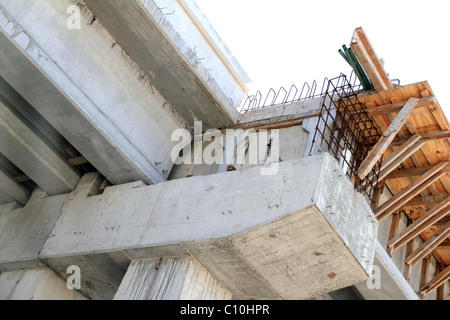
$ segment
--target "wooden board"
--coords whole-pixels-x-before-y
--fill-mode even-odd
[[[428,82],[424,81],[379,92],[362,94],[358,98],[364,109],[372,111],[369,115],[379,129],[381,133],[385,132],[397,115],[399,108],[393,108],[385,107],[391,105],[398,106],[408,101],[411,97],[419,99],[429,98],[430,103],[415,109],[403,127],[397,135],[396,139],[407,139],[415,134],[425,135],[434,132],[442,132],[450,130],[450,125],[438,102]],[[419,168],[434,165],[438,163],[450,161],[450,138],[429,140],[401,164],[396,170]],[[447,173],[419,194],[423,197],[430,196],[447,196],[450,192],[450,174]],[[400,177],[386,180],[386,185],[394,195],[402,191],[419,178],[420,174],[407,177]],[[409,217],[416,219],[425,214],[433,207],[432,203],[413,204],[401,207]],[[440,263],[450,264],[450,248],[436,249],[433,253]],[[420,235],[426,241],[438,230],[440,226],[432,226]],[[384,157],[387,157],[400,147],[402,143],[394,144],[386,150]],[[374,111],[380,106],[384,113]]]

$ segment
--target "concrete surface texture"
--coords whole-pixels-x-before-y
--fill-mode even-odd
[[[316,156],[321,146],[312,143],[322,102],[319,98],[273,106],[240,114],[237,109],[246,93],[250,79],[193,0],[1,0],[0,8],[0,299],[337,299],[341,298],[390,299],[418,299],[419,268],[412,269],[410,284],[404,278],[404,247],[389,257],[384,249],[390,229],[390,218],[379,224],[363,196],[356,191],[336,160],[324,150]],[[206,138],[206,129],[216,129],[223,139],[220,145],[210,139],[191,144],[194,150],[198,145],[203,154],[223,152],[225,161],[218,163],[196,162],[198,154],[192,153],[191,163],[174,165],[172,133],[177,129],[186,129],[191,133],[199,121],[203,124],[199,136]],[[71,166],[64,146],[70,144],[94,169],[85,174]],[[79,292],[66,288],[67,267],[79,266],[83,280]],[[80,9],[81,28],[75,31],[67,27],[67,9],[70,5]],[[265,148],[255,163],[250,162],[255,141]],[[379,272],[382,287],[371,290],[372,272]],[[399,230],[406,228],[406,221],[400,221]],[[436,268],[430,263],[430,279]]]
[[[66,9],[72,2],[68,1],[2,1],[0,8],[0,38],[2,49],[0,63],[3,78],[9,83],[55,128],[62,134],[106,177],[113,183],[117,184],[139,180],[149,183],[157,183],[165,180],[172,166],[170,159],[170,151],[174,143],[170,141],[171,132],[176,129],[185,127],[185,122],[165,99],[151,84],[139,68],[125,53],[110,34],[100,25],[89,25],[88,19],[93,15],[83,11],[83,23],[87,26],[75,31],[66,28]],[[19,76],[27,73],[27,78]]]
[[[189,17],[189,12],[181,7],[181,1],[170,0],[162,1],[145,0],[141,1],[134,1],[84,0],[90,9],[132,58],[137,62],[151,82],[155,84],[162,93],[191,126],[195,120],[202,120],[207,128],[221,128],[235,124],[240,114],[236,109],[247,90],[241,86],[249,81],[242,69],[236,70],[236,64],[232,65],[217,54],[223,51],[211,48],[211,42],[206,39],[198,24],[192,23],[196,21],[195,7],[184,6],[194,11]]]
[[[87,298],[75,290],[69,290],[66,285],[65,281],[58,277],[50,270],[44,267],[36,269],[11,271],[0,274],[0,300],[87,300]]]
[[[200,264],[192,259],[187,257],[177,257],[173,258],[165,258],[145,260],[136,260],[131,263],[113,300],[227,300],[231,299],[231,293],[227,290]]]
[[[109,187],[100,195],[86,197],[88,193],[68,197],[52,230],[41,230],[35,238],[48,237],[37,258],[64,277],[68,265],[79,265],[89,286],[84,286],[80,291],[92,298],[113,298],[132,259],[148,259],[169,256],[193,256],[236,298],[281,298],[304,299],[349,286],[368,279],[375,248],[374,237],[378,227],[364,198],[354,191],[350,182],[344,177],[334,159],[325,154],[280,163],[279,172],[272,176],[260,175],[260,166],[245,170],[181,179],[150,186],[140,183]],[[13,231],[18,222],[9,222],[7,212],[1,219]],[[36,255],[31,255],[20,262],[28,264],[36,260]],[[340,205],[342,194],[346,194],[347,202]],[[281,273],[272,272],[280,268],[285,271]]]

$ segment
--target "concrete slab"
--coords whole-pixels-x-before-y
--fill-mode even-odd
[[[212,28],[202,23],[192,11],[199,11],[196,7],[190,6],[183,1],[167,0],[163,1],[143,0],[128,0],[119,2],[112,0],[84,0],[89,8],[124,49],[137,63],[152,82],[183,117],[191,127],[196,120],[203,121],[205,128],[221,128],[231,126],[237,122],[240,113],[235,109],[240,103],[245,93],[245,88],[241,88],[241,84],[247,82],[246,76],[243,71],[236,68],[236,62],[230,63],[229,59],[223,51],[209,35]],[[164,14],[169,10],[174,12],[170,15]]]
[[[241,115],[239,122],[240,126],[244,128],[248,127],[269,125],[274,124],[279,124],[281,122],[305,119],[317,116],[321,110],[321,102],[322,98],[315,98],[308,100],[300,101],[267,107],[255,110],[248,111]]]
[[[170,141],[172,130],[185,127],[185,122],[151,83],[139,67],[125,52],[115,40],[98,22],[92,23],[93,15],[87,8],[81,13],[81,30],[70,30],[67,26],[67,8],[73,4],[70,0],[58,1],[15,1],[5,0],[0,4],[0,76],[25,99],[98,170],[113,184],[118,184],[141,180],[148,184],[165,181],[173,164],[170,158],[170,152],[175,143]]]

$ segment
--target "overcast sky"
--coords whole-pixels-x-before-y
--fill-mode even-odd
[[[325,77],[331,78],[337,76],[342,72],[349,75],[351,69],[338,52],[342,45],[349,45],[354,29],[358,27],[363,27],[378,56],[385,61],[385,68],[391,79],[399,79],[401,86],[426,80],[428,81],[448,119],[450,119],[450,95],[446,87],[446,76],[450,74],[449,43],[450,22],[448,1],[440,0],[417,1],[413,0],[379,0],[373,1],[331,0],[195,0],[252,80],[251,93],[259,89],[265,90],[271,87],[277,90],[282,86],[288,89],[293,84],[300,88],[304,82],[316,81],[321,84]]]

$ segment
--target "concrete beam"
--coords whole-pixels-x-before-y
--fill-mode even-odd
[[[373,264],[374,268],[373,281],[372,279],[367,282],[363,282],[354,286],[355,288],[365,300],[419,300],[420,298],[410,285],[389,256],[378,240],[376,240],[376,250]]]
[[[9,203],[16,202],[20,203],[21,205],[25,205],[28,199],[30,194],[28,190],[21,185],[15,181],[12,175],[4,164],[5,160],[8,161],[0,152],[0,205]]]
[[[80,178],[78,174],[61,156],[52,146],[48,144],[32,126],[28,125],[26,120],[22,117],[7,100],[0,96],[0,136],[2,137],[0,141],[0,152],[44,190],[50,195],[54,195],[67,193],[73,190],[76,186]]]
[[[42,136],[50,144],[62,154],[66,155],[64,148],[68,143],[61,135],[60,133],[49,124],[41,114],[40,114],[4,79],[0,75],[0,96],[3,96],[27,121],[27,125],[35,128]]]
[[[2,239],[0,243],[0,270],[5,271],[11,271],[21,269],[29,269],[45,266],[38,258],[38,255],[47,239],[52,236],[51,231],[59,217],[61,213],[62,207],[68,195],[61,195],[49,197],[41,190],[37,188],[32,195],[24,207],[18,208],[12,204],[0,205],[0,232]]]
[[[137,63],[152,82],[191,126],[195,120],[202,121],[206,129],[229,127],[237,122],[240,113],[236,110],[246,92],[246,88],[241,88],[249,79],[235,61],[230,61],[231,55],[215,43],[209,35],[217,36],[196,7],[183,1],[167,0],[127,0],[118,2],[113,0],[84,0],[89,8],[124,49]],[[171,12],[170,16],[165,14]]]
[[[247,128],[266,128],[288,126],[296,121],[300,123],[306,119],[316,117],[320,114],[321,108],[321,98],[315,98],[309,100],[299,101],[271,107],[267,107],[255,110],[251,110],[244,113],[239,120],[239,127],[246,129]]]
[[[102,195],[68,200],[62,210],[62,214],[38,258],[55,270],[64,271],[67,265],[80,263],[81,270],[86,269],[93,284],[91,288],[83,288],[89,297],[114,297],[105,294],[95,282],[96,276],[102,277],[101,283],[111,283],[108,292],[113,293],[116,280],[110,281],[101,270],[106,266],[115,265],[123,274],[110,276],[115,279],[124,275],[130,259],[147,259],[165,256],[193,256],[237,298],[304,299],[353,285],[368,278],[374,254],[374,241],[377,231],[377,222],[367,203],[346,178],[333,158],[328,154],[280,163],[278,174],[271,176],[260,175],[260,167],[212,175],[182,179],[151,186],[136,183],[106,188]]]
[[[141,180],[148,184],[165,181],[173,164],[170,158],[170,152],[175,143],[170,141],[172,130],[185,127],[185,122],[164,98],[154,87],[149,79],[98,21],[93,23],[93,14],[86,8],[82,10],[80,31],[67,29],[67,8],[74,3],[70,0],[58,1],[15,1],[5,0],[0,5],[0,75],[22,96],[97,169],[113,184],[118,184]]]

